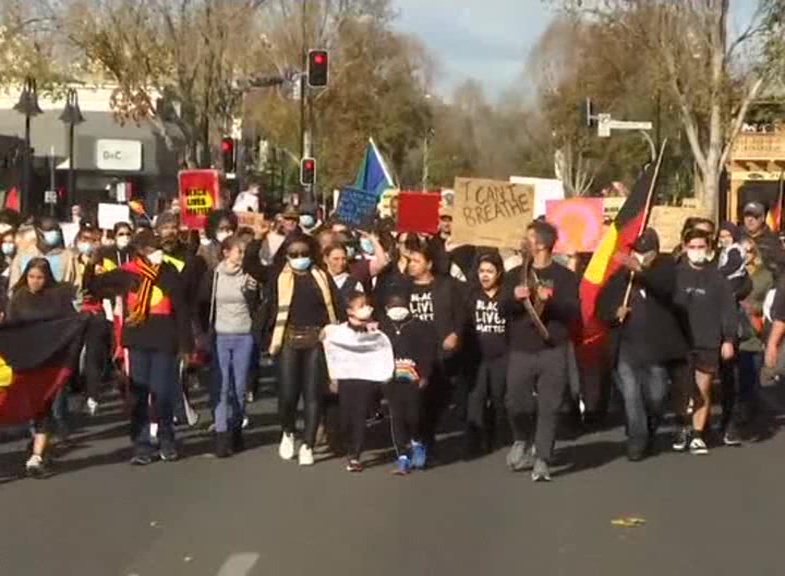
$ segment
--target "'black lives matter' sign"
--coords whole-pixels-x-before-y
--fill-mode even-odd
[[[521,243],[526,227],[533,219],[534,187],[530,185],[513,184],[508,182],[480,179],[457,178],[454,185],[455,197],[454,203],[452,239],[459,244],[468,244],[501,248],[518,248]]]

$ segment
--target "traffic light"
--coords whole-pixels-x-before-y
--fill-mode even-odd
[[[324,50],[310,50],[308,56],[308,86],[315,88],[319,88],[326,87],[328,83],[329,55],[328,51]]]
[[[221,142],[221,148],[223,164],[223,169],[225,174],[234,173],[236,169],[235,142],[233,138],[229,137],[224,137]]]
[[[315,185],[316,169],[316,162],[314,158],[304,158],[301,160],[300,171],[300,181],[303,186],[311,185]]]

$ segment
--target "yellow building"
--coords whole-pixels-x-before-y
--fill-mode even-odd
[[[729,186],[725,214],[730,221],[741,221],[744,204],[752,201],[760,201],[770,209],[776,205],[780,192],[780,182],[785,171],[785,130],[769,132],[742,132],[737,139],[731,152],[728,167]]]

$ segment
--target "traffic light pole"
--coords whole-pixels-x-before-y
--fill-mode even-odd
[[[306,100],[308,95],[306,74],[307,74],[308,59],[307,44],[307,0],[301,0],[301,21],[302,31],[301,58],[300,95],[300,157],[301,161],[306,155],[306,134],[307,130],[306,121]],[[301,204],[312,204],[313,187],[310,185],[304,185],[303,198],[301,198]]]

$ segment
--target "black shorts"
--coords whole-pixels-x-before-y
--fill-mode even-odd
[[[693,371],[698,371],[707,374],[715,375],[719,373],[720,363],[720,349],[695,349],[690,352],[689,358],[691,367]]]

